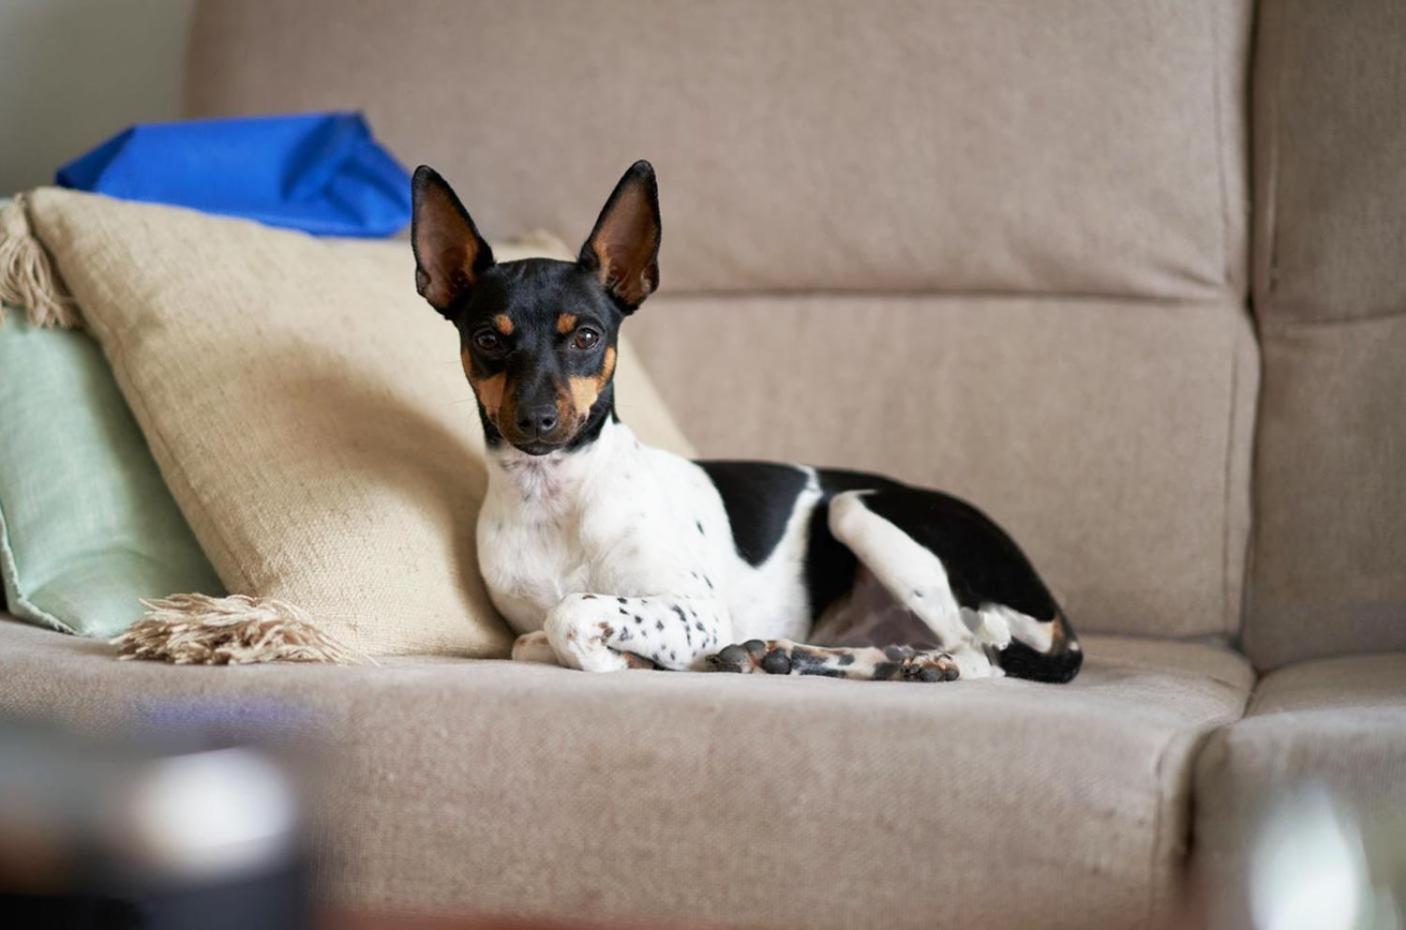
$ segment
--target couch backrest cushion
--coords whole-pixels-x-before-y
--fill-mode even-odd
[[[897,2],[893,0],[603,0],[599,2],[416,0],[405,3],[347,3],[342,0],[204,0],[195,23],[187,105],[196,116],[334,107],[365,108],[377,133],[404,161],[432,163],[457,187],[487,235],[512,236],[537,227],[582,239],[615,178],[638,157],[649,157],[659,171],[665,215],[664,287],[679,290],[1038,290],[1171,297],[1214,296],[1244,268],[1243,82],[1248,4],[1242,0],[1101,0]]]
[[[1048,574],[1081,630],[1194,635],[1237,631],[1248,512],[1248,457],[1257,363],[1245,316],[1249,0],[934,0],[927,2],[820,0],[604,0],[587,4],[429,0],[384,4],[313,0],[201,0],[193,33],[187,103],[192,116],[335,107],[359,107],[398,157],[442,168],[490,237],[544,227],[574,242],[583,238],[611,184],[634,158],[649,157],[659,170],[663,212],[662,292],[629,325],[656,382],[701,450],[712,456],[760,456],[880,469],[967,495],[1010,526]]]
[[[1055,298],[784,296],[664,296],[647,303],[625,326],[671,410],[704,456],[788,459],[874,470],[962,495],[984,508],[1014,535],[1052,586],[1078,630],[1170,635],[1233,634],[1238,626],[1248,514],[1247,482],[1257,365],[1250,323],[1218,302],[1157,309],[1120,301]]]
[[[1246,645],[1261,668],[1326,654],[1406,648],[1406,156],[1406,8],[1396,0],[1315,3],[1266,0],[1260,14],[1255,89],[1256,156],[1254,298],[1264,353],[1264,377],[1255,468],[1257,522],[1247,604]]]

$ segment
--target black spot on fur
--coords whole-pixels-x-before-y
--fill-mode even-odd
[[[806,486],[806,474],[794,466],[770,463],[739,461],[697,461],[698,465],[703,469],[719,492],[728,516],[736,552],[751,565],[756,566],[765,561],[781,540],[797,499]]]
[[[853,664],[855,660],[854,654],[849,652],[843,652],[837,658],[837,663],[841,666],[848,666]]]

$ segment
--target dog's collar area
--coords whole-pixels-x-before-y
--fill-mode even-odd
[[[556,450],[540,455],[531,455],[505,442],[489,448],[490,485],[497,476],[517,488],[524,498],[567,497],[592,474],[601,474],[620,453],[639,448],[630,429],[612,417],[607,417],[594,440],[584,445]]]

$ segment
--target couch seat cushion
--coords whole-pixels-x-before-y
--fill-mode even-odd
[[[1238,655],[1211,645],[1087,637],[1087,670],[1068,687],[1009,680],[934,685],[632,671],[601,676],[511,662],[403,658],[377,668],[273,666],[211,669],[112,661],[105,646],[0,621],[0,708],[22,707],[104,730],[152,705],[214,700],[223,708],[283,706],[326,746],[323,842],[337,865],[324,872],[327,893],[340,903],[374,908],[698,921],[759,926],[1130,926],[1169,906],[1180,891],[1192,756],[1207,731],[1238,719],[1252,683],[1250,669]]]
[[[1250,926],[1252,885],[1259,862],[1269,863],[1273,841],[1259,845],[1268,828],[1294,842],[1292,833],[1277,832],[1286,823],[1298,823],[1299,841],[1321,853],[1326,845],[1344,840],[1351,846],[1360,842],[1370,873],[1365,883],[1395,890],[1401,905],[1406,905],[1406,721],[1406,652],[1318,660],[1286,667],[1265,677],[1256,689],[1244,720],[1212,736],[1199,760],[1196,773],[1195,874],[1209,909],[1209,922],[1216,927]],[[1324,861],[1299,850],[1293,855],[1306,869],[1321,870]],[[1366,918],[1358,926],[1384,926]],[[1333,901],[1339,918],[1345,902]],[[1318,876],[1302,873],[1305,884]]]

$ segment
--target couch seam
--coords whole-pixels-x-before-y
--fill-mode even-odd
[[[1233,282],[1229,249],[1229,215],[1230,209],[1226,184],[1224,116],[1221,98],[1222,71],[1221,58],[1221,40],[1217,12],[1214,4],[1208,4],[1203,8],[1209,11],[1212,52],[1211,87],[1212,103],[1215,122],[1215,143],[1219,191],[1221,203],[1220,246],[1223,283],[1227,290],[1231,289]]]
[[[1232,510],[1232,490],[1236,448],[1236,436],[1239,419],[1240,381],[1240,336],[1238,332],[1233,336],[1230,345],[1231,355],[1229,405],[1223,476],[1222,588],[1223,600],[1223,623],[1226,633],[1233,638],[1239,633],[1239,623],[1232,605],[1231,588],[1231,534],[1234,517]]]
[[[990,289],[897,288],[891,289],[869,288],[770,288],[761,287],[732,290],[681,289],[666,288],[657,293],[654,299],[860,299],[900,299],[1025,300],[1036,302],[1078,301],[1112,303],[1140,303],[1159,306],[1222,306],[1234,302],[1238,306],[1244,304],[1244,298],[1225,291],[1216,291],[1200,296],[1184,296],[1066,291],[1028,291],[996,288]]]
[[[1167,739],[1159,750],[1157,760],[1154,766],[1154,774],[1157,787],[1154,802],[1153,832],[1148,865],[1148,891],[1146,917],[1149,924],[1153,924],[1156,918],[1161,896],[1158,891],[1157,872],[1157,864],[1162,843],[1166,802],[1163,790],[1163,776],[1166,761],[1172,745],[1178,739],[1178,733],[1174,731]]]
[[[1265,257],[1262,298],[1267,310],[1272,299],[1276,284],[1278,247],[1277,207],[1280,187],[1280,116],[1283,69],[1280,65],[1283,51],[1282,42],[1271,43],[1271,54],[1264,57],[1264,68],[1270,72],[1268,92],[1268,107],[1265,117],[1265,133],[1268,162],[1266,166],[1264,215],[1265,229]],[[1262,53],[1266,41],[1270,41],[1272,29],[1278,25],[1273,17],[1280,14],[1268,12],[1257,3],[1257,10],[1262,23],[1256,50]]]
[[[1261,329],[1263,333],[1272,333],[1298,329],[1345,327],[1357,324],[1365,324],[1379,321],[1406,318],[1406,308],[1366,315],[1316,317],[1301,319],[1278,319],[1261,321]],[[1294,303],[1280,304],[1281,308],[1294,306]]]
[[[1282,43],[1275,44],[1274,34],[1280,12],[1270,3],[1255,3],[1252,23],[1250,124],[1252,196],[1263,213],[1263,224],[1251,222],[1251,273],[1249,305],[1256,330],[1256,346],[1261,362],[1261,386],[1253,413],[1249,491],[1250,518],[1237,645],[1249,655],[1256,611],[1255,582],[1262,553],[1260,548],[1259,493],[1260,437],[1263,426],[1264,382],[1267,372],[1263,360],[1265,334],[1271,328],[1269,308],[1273,300],[1278,249],[1277,206],[1280,185],[1279,118],[1282,75]],[[1262,183],[1255,168],[1262,147],[1265,160]],[[1259,672],[1259,664],[1252,659],[1252,666]]]

